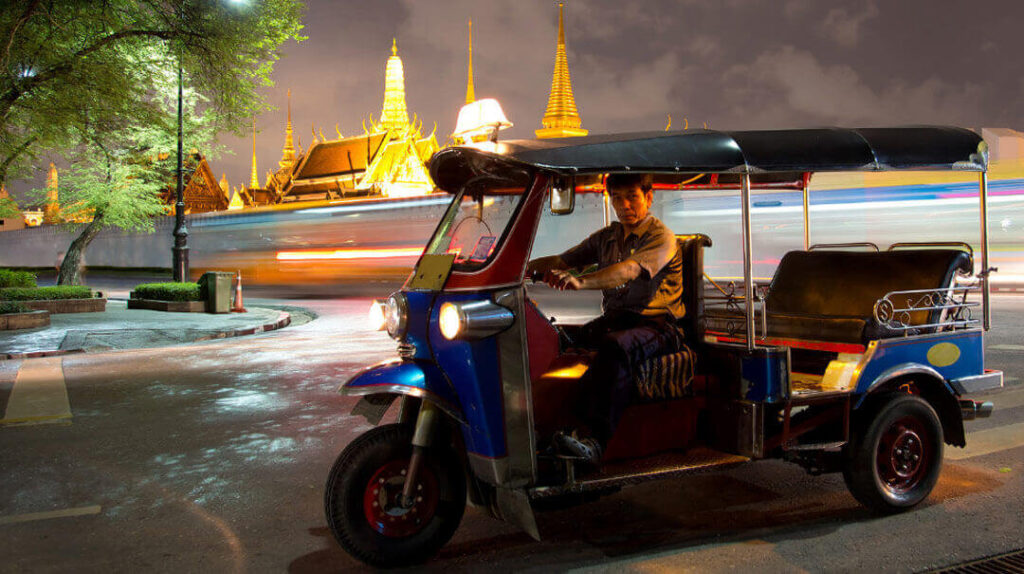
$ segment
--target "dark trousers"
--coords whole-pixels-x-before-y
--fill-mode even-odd
[[[584,345],[597,351],[597,356],[580,380],[582,391],[577,414],[589,425],[592,436],[605,445],[613,434],[626,407],[632,402],[635,392],[634,374],[643,362],[653,357],[678,351],[686,344],[682,329],[669,317],[646,317],[630,313],[605,314],[584,326]]]

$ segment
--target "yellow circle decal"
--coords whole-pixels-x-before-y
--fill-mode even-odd
[[[936,367],[945,367],[956,363],[960,356],[960,350],[957,345],[947,342],[943,342],[935,345],[930,348],[927,353],[927,359],[930,364]]]

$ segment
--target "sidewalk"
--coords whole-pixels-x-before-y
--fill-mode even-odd
[[[52,314],[50,327],[12,331],[0,331],[0,360],[55,355],[74,352],[91,352],[115,349],[133,349],[159,347],[222,338],[249,335],[286,327],[292,322],[292,314],[282,310],[250,304],[247,313],[211,314],[203,313],[180,313],[127,309],[125,300],[108,300],[105,313]]]

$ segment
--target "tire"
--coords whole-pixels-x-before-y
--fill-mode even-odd
[[[851,493],[860,503],[877,512],[889,514],[904,511],[918,504],[928,496],[936,483],[941,470],[943,451],[943,436],[941,424],[935,411],[925,400],[913,395],[895,395],[887,400],[882,399],[873,412],[854,433],[844,462],[843,475],[847,486]]]
[[[404,476],[412,451],[413,428],[409,425],[393,424],[376,428],[357,438],[339,455],[330,472],[325,489],[324,505],[329,528],[340,545],[355,558],[375,567],[399,567],[421,563],[432,557],[452,537],[460,522],[466,506],[466,479],[461,460],[452,448],[427,449],[417,479],[419,484],[417,500],[409,510],[396,503],[404,483]]]

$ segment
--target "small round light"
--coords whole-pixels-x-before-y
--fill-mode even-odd
[[[368,312],[368,324],[370,329],[377,331],[384,330],[386,322],[385,315],[385,303],[381,300],[373,300]]]
[[[439,325],[442,335],[447,339],[451,340],[456,338],[462,329],[462,319],[461,314],[457,306],[447,301],[441,306],[439,314]]]
[[[393,294],[389,297],[385,306],[385,326],[388,333],[392,338],[400,338],[404,333],[407,322],[407,302],[404,294],[399,292]]]

